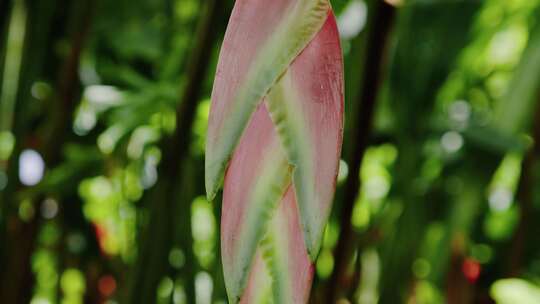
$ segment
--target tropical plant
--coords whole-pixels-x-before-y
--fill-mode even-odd
[[[231,303],[259,303],[262,297],[273,296],[275,303],[306,303],[309,296],[315,260],[320,249],[324,228],[330,212],[338,170],[343,128],[343,65],[338,31],[335,17],[327,0],[305,1],[238,1],[233,10],[221,51],[213,90],[206,149],[206,188],[209,201],[214,198],[221,179],[224,185],[221,233],[223,262],[225,281]]]

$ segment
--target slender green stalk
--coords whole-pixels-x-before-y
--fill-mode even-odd
[[[209,65],[210,55],[217,37],[216,25],[222,12],[222,0],[212,0],[207,2],[206,11],[200,22],[196,40],[187,69],[187,83],[180,99],[176,114],[177,127],[173,136],[165,140],[161,145],[161,149],[164,153],[163,159],[158,170],[160,178],[150,193],[146,195],[150,208],[150,216],[148,225],[143,232],[140,247],[138,260],[135,266],[128,299],[128,303],[151,303],[155,301],[156,293],[156,288],[160,279],[167,274],[168,266],[167,257],[172,245],[172,234],[174,222],[172,214],[176,204],[183,204],[183,210],[189,210],[190,197],[184,197],[182,203],[173,198],[178,197],[177,186],[182,184],[182,180],[185,176],[185,163],[191,139],[193,121],[204,81]],[[188,288],[188,301],[193,301],[193,288]],[[191,251],[191,237],[184,246],[185,251]],[[190,277],[188,282],[193,283],[195,277]],[[183,226],[189,226],[189,222],[184,221]],[[190,255],[190,262],[194,261],[194,257]],[[189,216],[182,219],[189,221]]]
[[[383,63],[385,54],[384,50],[388,43],[395,8],[383,1],[376,1],[374,7],[374,18],[367,42],[368,51],[365,59],[364,76],[362,77],[361,94],[359,94],[358,108],[353,119],[354,126],[352,128],[351,145],[350,149],[355,152],[349,153],[350,157],[347,162],[350,172],[345,186],[341,208],[340,221],[341,232],[334,253],[335,265],[328,286],[327,303],[334,303],[342,292],[347,293],[343,285],[343,281],[347,274],[347,269],[358,245],[356,236],[351,222],[354,207],[360,187],[359,173],[363,156],[368,146],[380,83]]]

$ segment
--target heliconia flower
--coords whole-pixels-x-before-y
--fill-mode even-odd
[[[323,233],[331,208],[341,151],[343,120],[343,65],[337,25],[328,0],[237,0],[229,23],[220,55],[212,97],[206,148],[206,187],[209,200],[213,199],[223,180],[223,200],[221,230],[222,255],[226,287],[231,303],[259,303],[258,298],[272,297],[275,303],[307,303],[313,272],[313,264],[320,248]]]

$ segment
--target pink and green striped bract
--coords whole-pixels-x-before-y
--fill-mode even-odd
[[[206,186],[208,198],[213,199],[223,181],[223,200],[221,226],[221,247],[226,287],[231,303],[259,303],[264,299],[274,299],[274,303],[307,303],[313,272],[313,263],[319,251],[324,229],[332,204],[341,149],[343,121],[343,65],[338,32],[334,15],[327,0],[237,0],[227,30],[221,51],[213,89],[206,148]]]

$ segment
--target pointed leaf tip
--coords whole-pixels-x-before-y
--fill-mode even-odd
[[[224,169],[215,169],[210,166],[205,166],[205,182],[206,196],[208,201],[213,201],[222,183],[223,178],[215,175],[222,170]]]

